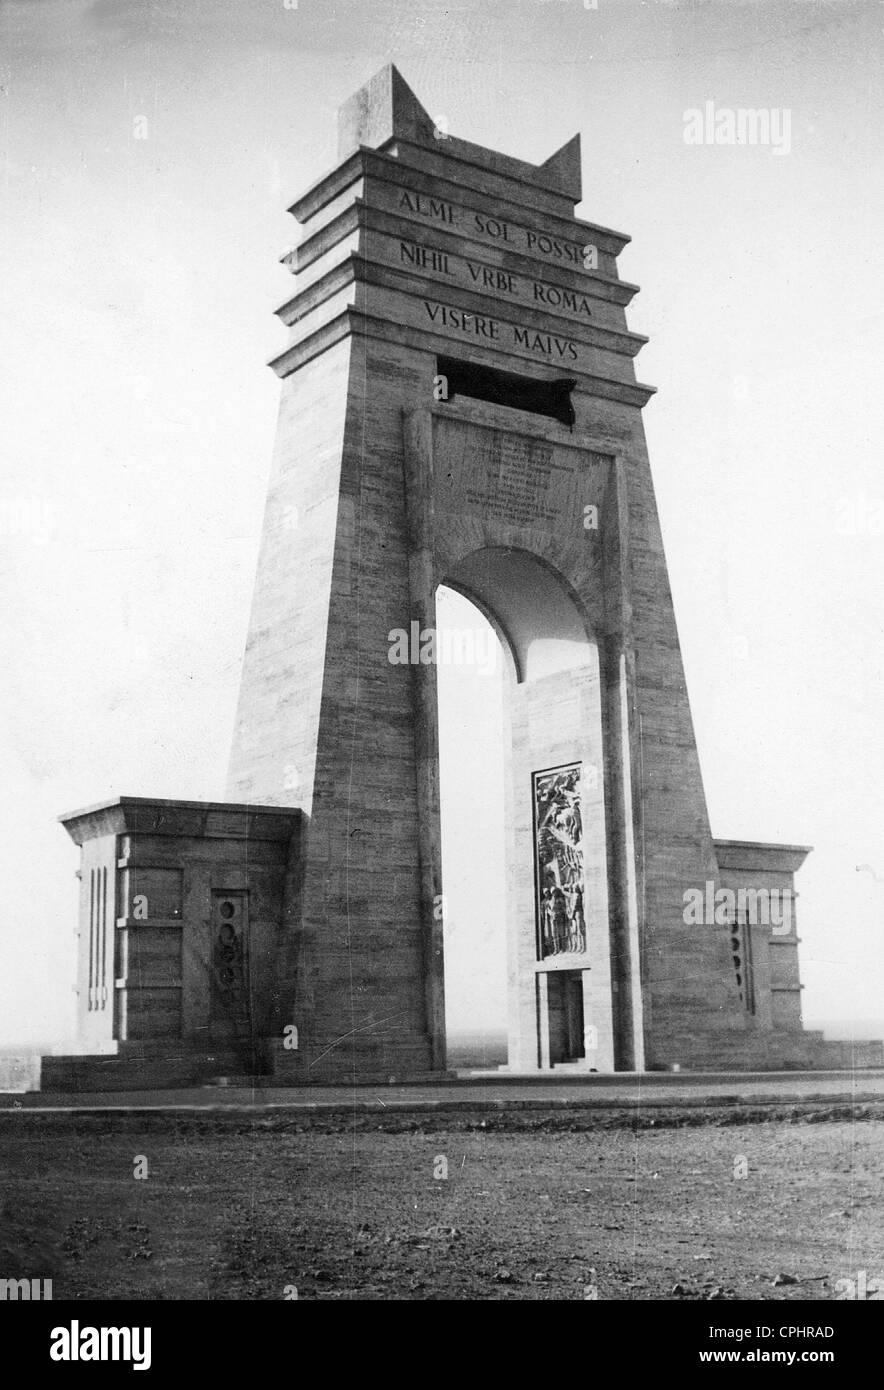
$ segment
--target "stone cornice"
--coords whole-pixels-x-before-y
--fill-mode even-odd
[[[799,869],[811,851],[811,847],[767,842],[748,842],[717,839],[713,841],[719,867],[752,871],[769,871],[794,872]]]
[[[505,321],[518,320],[540,331],[556,333],[565,332],[575,341],[633,358],[649,340],[644,336],[614,329],[607,326],[501,300],[493,295],[442,283],[406,270],[396,270],[381,262],[371,261],[355,251],[333,267],[312,285],[283,304],[276,312],[287,326],[292,326],[327,300],[355,282],[412,294],[417,298],[456,297],[458,308],[464,307],[478,314],[495,315]]]
[[[534,231],[561,236],[572,235],[576,241],[585,234],[593,238],[600,249],[617,256],[631,239],[628,235],[589,221],[568,218],[552,210],[532,208],[529,201],[518,202],[502,197],[483,198],[481,190],[427,172],[415,165],[403,163],[392,156],[373,150],[361,149],[316,184],[289,209],[299,222],[305,223],[362,177],[374,178],[401,188],[432,194],[485,215],[491,202],[495,210],[494,215],[501,214],[530,227]],[[472,196],[464,200],[465,190]],[[541,220],[532,221],[528,214]]]
[[[435,247],[451,254],[482,260],[489,250],[489,245],[442,226],[428,228],[426,223],[404,213],[393,213],[368,205],[363,198],[355,198],[354,202],[295,248],[282,256],[280,261],[297,274],[308,267],[353,233],[364,228],[392,237],[408,239],[431,230]],[[506,267],[516,274],[622,306],[628,305],[641,287],[596,270],[574,271],[565,266],[519,251],[507,250]]]
[[[513,407],[493,405],[458,395],[454,400],[444,403],[435,402],[422,408],[433,420],[456,421],[466,426],[473,426],[493,432],[501,430],[503,417],[507,433],[533,439],[579,452],[603,455],[610,459],[614,467],[620,466],[623,459],[622,441],[612,439],[597,430],[590,432],[566,425],[547,417],[540,419],[532,412],[521,412]],[[420,410],[405,410],[404,415],[417,415]]]
[[[240,803],[210,802],[123,796],[58,817],[77,845],[102,835],[133,833],[208,836],[214,838],[288,840],[301,813],[298,808]]]
[[[459,348],[464,359],[499,368],[505,363],[508,370],[536,376],[539,381],[547,378],[554,365],[538,363],[535,359],[516,353],[503,353],[498,349],[484,352],[478,343],[462,343],[429,330],[420,330],[375,317],[354,308],[349,307],[300,342],[288,348],[268,363],[279,376],[284,378],[349,335],[356,334],[396,343],[427,352],[450,356],[453,348]],[[588,394],[634,406],[645,406],[657,389],[644,384],[609,379],[583,371],[571,364],[559,363],[555,374],[575,376],[580,389]]]

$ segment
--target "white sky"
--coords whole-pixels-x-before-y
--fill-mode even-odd
[[[217,0],[7,0],[0,10],[0,450],[0,600],[7,630],[0,673],[0,770],[5,791],[0,829],[8,907],[0,920],[0,1042],[46,1039],[71,1032],[76,853],[54,816],[113,794],[222,797],[275,422],[278,382],[264,363],[286,340],[272,313],[291,287],[276,258],[296,237],[285,207],[335,160],[336,107],[386,61],[394,60],[427,109],[454,134],[540,163],[578,129],[584,136],[584,216],[632,234],[620,274],[644,286],[630,310],[630,328],[651,335],[637,374],[660,389],[645,419],[714,834],[814,844],[798,884],[806,1022],[857,1019],[884,1029],[884,809],[882,741],[882,280],[881,75],[884,5],[875,3],[646,3],[568,0],[465,0],[449,10],[427,0],[354,3]],[[718,106],[790,109],[791,150],[684,145],[683,113],[713,100]],[[486,757],[486,778],[494,779],[493,729],[471,725],[468,675],[452,703],[445,765]],[[499,937],[487,923],[465,949],[466,931],[451,938],[451,980],[502,979]],[[485,992],[453,989],[451,1023],[460,1028],[500,1023],[502,991],[492,982]],[[463,839],[473,855],[483,815],[462,811]],[[33,533],[18,535],[8,502],[27,503]]]

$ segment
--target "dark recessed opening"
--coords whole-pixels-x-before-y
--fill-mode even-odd
[[[576,385],[576,379],[566,378],[544,381],[446,357],[437,357],[437,374],[446,378],[448,401],[459,395],[550,417],[572,428],[576,415],[569,395]]]

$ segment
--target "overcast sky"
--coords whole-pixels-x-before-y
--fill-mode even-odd
[[[882,317],[881,4],[717,0],[713,3],[635,3],[631,0],[464,0],[448,8],[422,0],[352,3],[270,0],[7,0],[0,8],[0,415],[0,593],[6,636],[0,672],[0,771],[5,792],[0,830],[7,908],[0,918],[0,1041],[61,1037],[71,1029],[77,855],[54,816],[116,794],[222,797],[280,386],[265,363],[286,341],[272,312],[291,289],[277,259],[297,235],[285,207],[334,162],[337,105],[392,59],[429,111],[455,135],[540,163],[578,129],[583,134],[585,217],[631,234],[619,272],[644,287],[629,311],[630,327],[652,339],[638,359],[638,377],[660,389],[644,412],[713,831],[718,837],[779,840],[815,846],[797,884],[806,1021],[867,1019],[884,1029],[884,810],[882,739]],[[502,946],[492,904],[482,925],[455,931],[450,950],[451,1022],[461,1028],[502,1021]],[[706,104],[790,112],[790,149],[686,144],[684,113]],[[481,757],[489,787],[498,775],[483,676],[463,680],[448,702],[446,766]],[[462,796],[446,831],[450,891],[470,882],[464,858],[488,833]]]

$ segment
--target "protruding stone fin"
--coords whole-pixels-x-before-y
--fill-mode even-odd
[[[371,78],[364,86],[343,104],[338,113],[338,157],[343,161],[361,145],[376,149],[395,137],[420,143],[433,142],[433,121],[393,64],[388,64]]]
[[[545,181],[548,185],[552,184],[564,194],[573,199],[575,203],[580,201],[582,197],[581,148],[580,133],[576,134],[539,167],[545,177]]]

